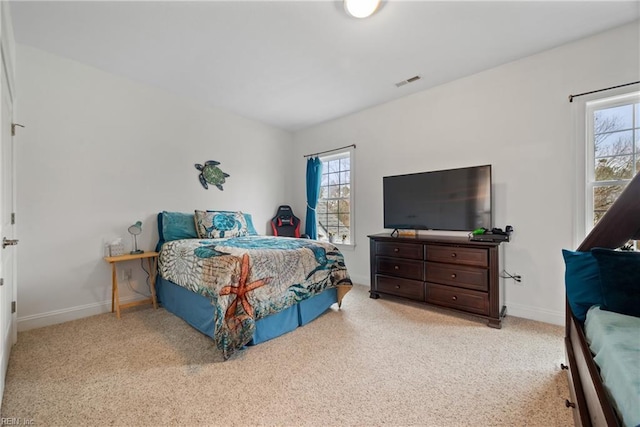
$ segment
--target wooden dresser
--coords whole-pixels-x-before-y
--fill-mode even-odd
[[[499,242],[471,242],[467,237],[443,236],[391,237],[388,233],[370,235],[371,298],[377,299],[382,295],[398,296],[463,312],[477,315],[488,320],[488,327],[500,328],[506,309],[503,303],[504,293],[499,275]]]

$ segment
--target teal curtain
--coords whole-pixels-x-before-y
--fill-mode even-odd
[[[317,157],[307,159],[306,182],[307,208],[306,214],[305,233],[312,239],[317,239],[317,221],[316,210],[320,189],[322,170],[322,161]]]

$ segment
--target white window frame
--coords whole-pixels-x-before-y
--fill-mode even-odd
[[[585,106],[586,126],[585,132],[586,150],[585,161],[586,159],[585,170],[586,177],[585,190],[585,235],[589,233],[594,227],[594,189],[599,186],[612,185],[621,185],[626,186],[632,178],[606,181],[595,181],[595,157],[594,112],[603,109],[638,103],[640,102],[640,92],[634,92],[587,102]],[[635,114],[633,114],[632,129],[636,138],[637,136],[636,132],[640,133],[637,129],[640,125],[636,120]],[[635,165],[640,157],[640,153],[634,148],[633,153],[633,164]],[[635,148],[635,138],[634,139],[634,146]]]
[[[335,236],[334,244],[341,247],[350,248],[354,248],[356,243],[355,224],[355,174],[354,147],[350,147],[340,151],[325,155],[318,156],[323,164],[323,174],[327,172],[325,169],[325,162],[338,159],[339,158],[349,157],[350,162],[349,177],[349,229],[350,239],[348,243],[343,243],[340,236]],[[316,217],[317,229],[321,230],[320,221],[320,217],[317,213]],[[323,239],[321,240],[328,241],[328,239]],[[320,236],[317,237],[320,241]]]

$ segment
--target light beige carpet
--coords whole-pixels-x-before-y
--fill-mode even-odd
[[[20,333],[11,355],[2,408],[2,417],[18,418],[38,426],[165,425],[267,425],[290,426],[306,425],[329,426],[355,425],[488,426],[572,426],[571,412],[563,404],[568,395],[566,374],[558,366],[564,361],[563,328],[507,316],[501,330],[492,329],[479,319],[421,305],[387,299],[371,300],[365,286],[357,286],[345,298],[341,311],[334,307],[311,324],[278,338],[240,352],[229,361],[223,362],[212,341],[163,309],[141,308],[125,310],[120,321],[111,313]]]

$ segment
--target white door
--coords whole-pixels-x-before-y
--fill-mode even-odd
[[[15,283],[16,251],[14,244],[14,208],[15,204],[14,177],[14,151],[12,129],[15,93],[13,83],[12,51],[13,47],[13,42],[10,19],[5,4],[1,4],[2,8],[2,37],[0,41],[0,50],[2,58],[0,72],[1,87],[0,92],[1,101],[0,148],[0,240],[0,285],[0,399],[4,391],[5,377],[12,345],[16,342],[17,336],[15,305],[16,297]],[[8,245],[2,244],[4,240]]]

